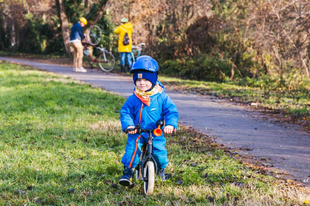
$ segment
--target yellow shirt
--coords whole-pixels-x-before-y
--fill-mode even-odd
[[[118,47],[118,51],[121,52],[131,52],[132,48],[132,38],[133,28],[132,24],[128,22],[129,23],[125,23],[119,26],[118,26],[114,32],[115,34],[119,34]],[[123,45],[123,42],[124,36],[127,31],[130,41],[129,45]]]

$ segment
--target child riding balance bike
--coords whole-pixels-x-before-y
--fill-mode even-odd
[[[164,133],[168,134],[171,133],[177,129],[179,116],[176,105],[164,91],[164,86],[157,80],[158,74],[158,64],[156,60],[149,56],[143,55],[136,59],[132,66],[130,71],[133,75],[133,81],[135,85],[133,94],[127,99],[120,112],[121,118],[122,130],[128,134],[127,144],[126,146],[125,153],[122,158],[122,162],[124,166],[123,176],[120,178],[119,183],[124,186],[130,186],[131,184],[130,179],[135,175],[135,169],[139,163],[139,157],[141,153],[141,146],[146,143],[152,144],[152,160],[157,167],[155,174],[158,174],[162,180],[166,180],[167,176],[165,173],[165,169],[168,164],[167,151],[165,147],[166,140],[163,134],[157,133],[158,136],[146,131],[152,131],[162,126],[157,125],[157,120],[161,120],[166,124],[163,128]],[[152,135],[151,142],[150,141],[149,135]]]

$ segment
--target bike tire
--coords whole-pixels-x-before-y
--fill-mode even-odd
[[[99,67],[102,71],[107,72],[108,72],[112,71],[115,67],[115,58],[112,53],[109,52],[105,50],[105,51],[101,53],[98,59]]]
[[[154,191],[155,179],[155,170],[154,163],[152,161],[148,161],[144,168],[144,193],[147,195],[152,195]]]
[[[87,30],[87,34],[86,36],[88,43],[90,43],[92,45],[96,45],[100,43],[102,38],[102,31],[99,26],[95,25],[93,25]]]

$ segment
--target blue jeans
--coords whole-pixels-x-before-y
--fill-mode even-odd
[[[121,66],[125,66],[125,59],[127,59],[127,65],[130,66],[131,66],[132,62],[131,57],[131,52],[120,52],[120,62]]]

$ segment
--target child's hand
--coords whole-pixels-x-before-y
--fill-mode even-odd
[[[169,134],[173,133],[174,129],[174,127],[170,125],[168,125],[164,127],[164,133]]]
[[[127,132],[127,133],[131,134],[135,134],[137,132],[137,128],[136,130],[134,126],[129,126],[126,128]]]

